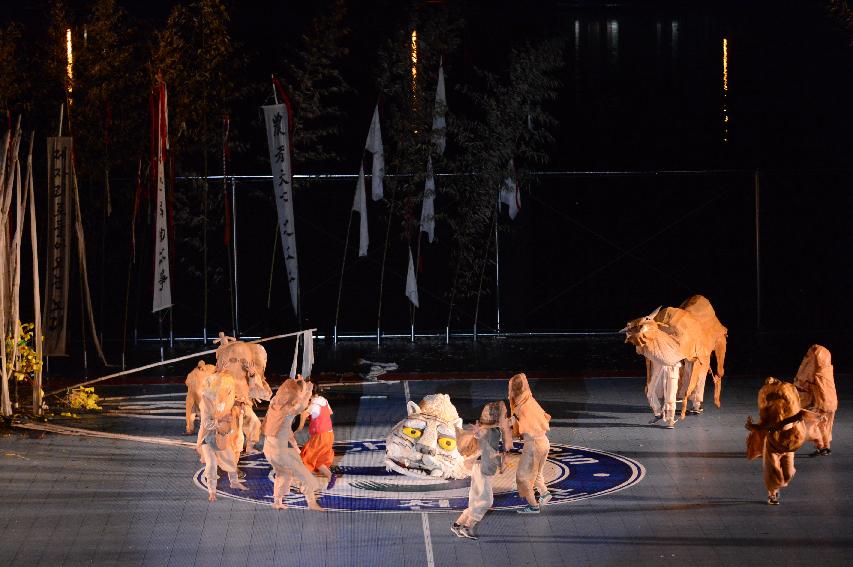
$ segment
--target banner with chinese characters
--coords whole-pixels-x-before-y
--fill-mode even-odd
[[[48,253],[43,316],[44,356],[67,356],[68,295],[71,257],[70,258],[71,228],[70,206],[72,206],[71,193],[71,165],[72,137],[48,137],[47,144],[49,195],[48,230]]]
[[[298,314],[298,267],[294,218],[290,145],[288,129],[288,114],[286,104],[262,106],[264,112],[278,219],[291,299],[294,312]]]
[[[170,261],[165,172],[165,162],[169,148],[168,135],[168,114],[166,85],[161,83],[157,89],[157,110],[155,130],[157,136],[155,157],[157,181],[154,270],[153,301],[152,313],[172,307],[170,269]]]

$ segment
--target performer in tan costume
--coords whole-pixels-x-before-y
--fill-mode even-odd
[[[216,371],[228,371],[235,377],[236,393],[236,403],[240,411],[239,418],[239,427],[245,434],[245,452],[250,453],[256,452],[255,445],[260,441],[261,422],[253,410],[254,400],[270,400],[272,391],[264,376],[267,357],[265,349],[260,344],[239,341],[220,332],[219,338],[214,341],[219,343],[216,353]]]
[[[230,487],[247,491],[247,487],[240,482],[237,475],[237,466],[242,437],[238,427],[238,409],[234,406],[235,394],[235,379],[227,373],[215,373],[207,376],[201,388],[200,411],[201,417],[197,443],[197,449],[205,466],[205,476],[208,487],[209,501],[215,501],[219,467],[227,473]]]
[[[799,393],[800,403],[804,407],[826,418],[817,425],[817,434],[814,440],[817,449],[811,456],[827,456],[831,454],[832,429],[838,402],[834,380],[834,374],[830,351],[821,345],[812,345],[807,352],[801,363],[795,378],[795,385]]]
[[[779,489],[788,486],[796,472],[794,465],[794,453],[806,440],[814,438],[819,420],[825,419],[807,410],[801,410],[799,395],[794,384],[785,382],[769,377],[759,392],[758,401],[760,423],[753,423],[751,417],[747,419],[746,428],[751,431],[747,439],[747,457],[751,460],[763,455],[763,476],[768,495],[768,504],[779,505]]]
[[[525,374],[521,373],[513,376],[509,382],[509,396],[513,433],[517,437],[521,437],[524,443],[516,474],[516,482],[519,495],[527,500],[528,505],[521,509],[517,513],[532,514],[539,513],[541,504],[545,504],[552,498],[544,481],[542,474],[550,448],[548,437],[550,415],[546,413],[533,397]],[[538,490],[539,494],[538,500],[534,490]]]
[[[282,500],[289,495],[292,480],[294,475],[300,484],[300,489],[306,499],[310,509],[322,511],[316,499],[317,481],[312,473],[306,468],[301,459],[298,445],[292,429],[293,419],[305,410],[310,400],[313,384],[306,382],[299,376],[295,379],[290,377],[279,387],[269,406],[263,426],[265,438],[263,450],[267,460],[275,471],[273,509],[287,509],[287,504]]]
[[[461,440],[460,451],[467,460],[473,460],[471,468],[471,482],[467,507],[452,525],[451,530],[456,536],[472,539],[478,539],[475,532],[475,527],[482,519],[493,503],[493,491],[490,478],[503,470],[503,457],[512,442],[512,435],[504,401],[497,401],[487,404],[482,410],[480,419],[470,432],[459,432],[456,437]],[[473,437],[473,443],[466,442],[466,435]],[[499,450],[501,440],[503,440],[504,452]]]

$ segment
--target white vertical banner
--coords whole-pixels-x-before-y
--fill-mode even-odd
[[[301,334],[297,334],[295,337],[295,344],[291,367],[289,375],[290,378],[295,378],[297,371],[297,363],[298,359],[299,345]]]
[[[306,379],[310,378],[314,362],[314,346],[313,331],[309,330],[304,332],[302,335],[303,341],[302,375]]]
[[[383,182],[385,170],[384,152],[379,117],[378,103],[377,102],[367,137],[365,149],[372,154],[372,175],[371,180],[372,194],[372,198],[375,202],[384,198],[384,191]]]
[[[48,356],[67,356],[67,341],[68,297],[70,270],[71,217],[70,213],[73,202],[71,198],[71,161],[72,141],[70,137],[48,137],[47,144],[49,195],[47,264],[46,285],[43,310],[44,354]]]
[[[407,252],[409,252],[407,276],[405,293],[407,297],[415,307],[419,307],[419,303],[417,283],[414,266],[413,257],[410,246]]]
[[[275,196],[279,225],[279,229],[283,250],[292,305],[294,313],[298,313],[298,267],[293,203],[292,176],[288,116],[286,104],[262,106],[264,112]]]
[[[166,85],[162,82],[158,88],[158,108],[156,121],[157,127],[157,150],[155,159],[157,171],[157,201],[155,231],[154,284],[153,302],[152,313],[172,307],[170,269],[170,258],[165,173],[165,160],[169,149],[168,132],[168,116],[167,93]]]
[[[431,156],[428,159],[426,178],[422,202],[422,208],[420,220],[420,232],[427,232],[429,242],[432,243],[434,239],[435,219],[434,199],[436,191],[432,165]]]
[[[511,159],[509,166],[509,174],[500,190],[499,202],[508,205],[508,212],[510,219],[515,219],[521,207],[520,194],[518,189],[513,161]]]
[[[352,208],[352,211],[358,212],[360,216],[359,225],[360,229],[359,234],[359,257],[363,257],[367,255],[368,251],[369,239],[367,211],[366,198],[366,189],[363,163],[360,168],[358,180]]]
[[[432,133],[433,143],[438,155],[443,155],[446,145],[446,115],[447,107],[443,66],[443,62],[441,62],[439,67],[433,118]]]

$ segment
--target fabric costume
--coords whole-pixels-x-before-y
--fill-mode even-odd
[[[300,456],[307,469],[312,472],[322,466],[329,467],[333,464],[334,454],[333,448],[334,438],[331,416],[333,412],[327,400],[320,395],[312,399],[308,409],[310,417],[309,430],[309,439],[302,449]]]
[[[317,481],[303,463],[291,427],[293,421],[308,405],[313,385],[300,379],[289,378],[279,387],[269,406],[263,427],[265,438],[263,450],[266,458],[275,472],[274,489],[274,507],[284,507],[281,500],[289,495],[291,481],[294,476],[299,481],[301,491],[312,508],[318,509],[314,492],[318,489]]]
[[[760,422],[754,424],[749,417],[746,426],[750,431],[747,441],[747,456],[750,460],[763,456],[763,479],[768,492],[768,504],[778,504],[779,489],[788,486],[796,472],[794,465],[794,452],[801,447],[804,442],[814,437],[817,424],[821,417],[809,411],[801,410],[799,396],[795,385],[769,377],[758,393],[758,402]]]
[[[260,441],[261,421],[253,411],[254,399],[261,400],[269,400],[272,395],[272,391],[264,376],[267,359],[266,351],[261,345],[239,341],[220,332],[219,338],[214,341],[220,343],[216,351],[216,371],[229,371],[236,379],[236,402],[240,410],[239,428],[245,433],[247,453],[253,450],[254,445]]]
[[[800,402],[803,407],[814,411],[820,415],[825,416],[825,420],[818,423],[815,440],[815,444],[818,450],[829,449],[831,445],[834,419],[838,406],[838,402],[834,380],[834,373],[829,350],[819,345],[813,345],[809,349],[802,361],[795,378],[795,385],[799,393]]]
[[[517,374],[509,380],[509,393],[510,409],[514,419],[513,432],[516,437],[521,437],[524,443],[516,474],[516,482],[519,495],[527,500],[530,506],[535,507],[539,505],[534,492],[534,487],[543,495],[549,493],[542,474],[550,448],[548,437],[550,415],[546,413],[533,397],[525,374]]]
[[[232,487],[244,488],[237,477],[237,466],[240,448],[243,442],[242,435],[238,427],[238,409],[234,406],[235,394],[235,379],[228,373],[215,373],[206,377],[202,386],[200,404],[200,424],[197,441],[197,449],[205,465],[205,475],[210,499],[215,500],[219,468],[226,472]]]
[[[491,479],[503,466],[503,458],[499,451],[502,436],[504,441],[504,447],[510,447],[512,440],[504,402],[500,401],[487,404],[483,409],[479,423],[479,431],[474,443],[460,448],[460,452],[468,459],[474,460],[471,469],[471,481],[467,507],[457,519],[455,524],[472,528],[482,519],[493,503],[493,491]],[[464,436],[458,435],[458,439]]]

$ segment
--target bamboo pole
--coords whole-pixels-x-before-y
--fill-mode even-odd
[[[383,258],[381,266],[378,304],[377,321],[377,344],[381,343],[381,317],[385,270],[390,237],[390,233],[396,201],[397,184],[395,183],[392,190],[392,197],[389,212],[389,216],[386,231],[386,235],[383,252]]]
[[[342,287],[345,269],[346,259],[348,250],[352,221],[352,206],[348,216],[348,221],[343,254],[340,278],[339,279],[339,287],[337,297],[335,316],[333,328],[333,344],[337,345],[337,332],[342,294]]]
[[[43,362],[43,335],[41,317],[40,279],[38,247],[36,204],[32,165],[32,148],[28,160],[28,205],[30,220],[30,235],[32,259],[33,298],[34,320],[34,340],[37,359]],[[42,381],[43,373],[40,365],[34,374],[32,391],[33,405],[33,414],[41,417],[43,400]]]

